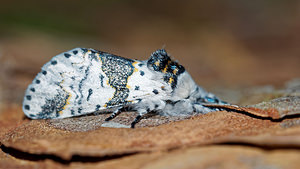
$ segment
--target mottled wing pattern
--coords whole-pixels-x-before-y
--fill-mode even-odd
[[[105,90],[99,87],[94,87],[98,85],[101,86],[101,70],[98,66],[100,62],[95,52],[90,52],[86,49],[78,48],[58,55],[54,57],[47,63],[43,66],[41,71],[35,78],[26,91],[23,105],[23,109],[26,115],[34,119],[45,118],[61,118],[75,115],[94,110],[100,102],[92,106],[92,102],[95,102],[95,98],[93,94],[96,92],[102,91],[104,97],[108,94],[113,93],[113,89],[108,88]],[[106,78],[102,78],[103,82]]]

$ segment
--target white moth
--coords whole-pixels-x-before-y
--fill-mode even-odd
[[[189,73],[185,71],[184,67],[172,60],[170,58],[164,49],[158,50],[153,53],[148,60],[141,61],[129,59],[92,49],[76,48],[67,52],[57,55],[44,65],[33,81],[28,87],[25,94],[23,104],[23,111],[29,118],[36,119],[48,119],[63,118],[83,115],[100,111],[107,111],[112,112],[111,116],[105,120],[110,120],[123,111],[137,111],[139,115],[135,119],[130,126],[133,127],[146,113],[153,112],[165,116],[179,116],[188,115],[195,112],[204,114],[216,110],[202,105],[206,103],[221,104],[226,104],[214,95],[205,91],[194,82]]]

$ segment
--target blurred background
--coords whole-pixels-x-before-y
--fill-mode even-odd
[[[168,0],[161,1],[155,0],[149,1],[127,0],[91,0],[87,1],[79,0],[46,0],[42,1],[26,0],[2,1],[0,7],[0,102],[21,104],[26,87],[40,70],[41,66],[58,54],[76,47],[87,47],[134,59],[147,59],[153,51],[163,47],[188,70],[198,84],[212,90],[216,87],[225,87],[263,85],[270,85],[279,86],[292,79],[300,77],[300,1],[296,0],[283,1],[275,0],[266,0],[262,1],[256,0],[249,1],[245,0],[205,1],[188,0],[184,1]]]

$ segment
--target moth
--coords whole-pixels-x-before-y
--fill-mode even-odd
[[[104,52],[92,49],[80,48],[76,48],[60,54],[54,57],[47,63],[42,68],[28,87],[25,93],[23,104],[23,110],[26,116],[32,119],[51,119],[72,117],[103,111],[112,113],[105,121],[111,120],[123,111],[135,111],[139,113],[131,124],[132,129],[147,113],[156,113],[163,116],[182,116],[189,115],[195,112],[203,114],[217,110],[203,105],[208,103],[219,104],[227,104],[218,98],[213,94],[206,91],[196,84],[190,75],[182,65],[171,59],[167,53],[163,48],[152,53],[149,59],[143,61],[125,58]]]

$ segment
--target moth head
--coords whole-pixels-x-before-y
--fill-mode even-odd
[[[175,61],[171,59],[167,53],[164,49],[159,49],[151,54],[151,55],[147,62],[147,65],[149,69],[162,74],[163,78],[163,80],[171,86],[173,90],[177,87],[178,79],[179,76],[185,72],[185,68],[181,65]]]
[[[229,104],[223,101],[213,94],[206,91],[196,84],[188,72],[185,72],[178,76],[178,83],[176,89],[174,90],[174,94],[180,97],[182,98],[180,99],[187,99],[191,101],[192,103],[203,104]]]
[[[149,69],[160,72],[163,72],[164,68],[171,62],[171,59],[165,50],[166,49],[159,49],[152,53],[150,57],[147,62],[147,65]]]

